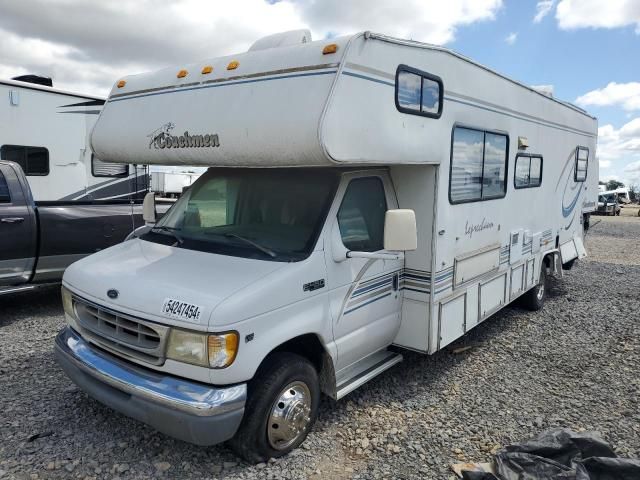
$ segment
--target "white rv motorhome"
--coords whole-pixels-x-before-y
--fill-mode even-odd
[[[3,99],[0,108],[0,159],[14,161],[20,165],[26,174],[35,201],[105,200],[126,199],[132,196],[143,196],[148,189],[149,182],[147,168],[143,166],[120,164],[104,161],[94,156],[88,144],[89,135],[105,101],[103,98],[70,92],[50,87],[50,79],[33,76],[19,77],[31,81],[9,80],[0,80],[0,95]],[[129,159],[131,164],[140,163],[133,159]]]
[[[68,326],[58,334],[55,346],[58,361],[70,378],[96,399],[167,434],[202,445],[227,441],[250,462],[283,455],[302,443],[316,418],[321,392],[337,400],[402,360],[401,348],[428,354],[439,351],[517,298],[532,310],[543,307],[546,278],[585,256],[582,224],[597,200],[596,119],[577,107],[542,94],[447,49],[367,32],[313,43],[306,31],[295,31],[259,40],[248,52],[125,78],[115,85],[93,131],[92,146],[98,155],[116,162],[210,167],[155,225],[151,197],[145,199],[147,224],[130,240],[75,263],[64,273],[63,298]]]

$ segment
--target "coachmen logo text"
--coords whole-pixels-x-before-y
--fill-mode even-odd
[[[173,123],[169,122],[147,135],[150,139],[149,148],[163,149],[176,148],[211,148],[220,146],[218,134],[198,134],[194,135],[186,131],[181,136],[171,135],[171,131],[176,127]]]

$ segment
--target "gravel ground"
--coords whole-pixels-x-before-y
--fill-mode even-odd
[[[303,448],[283,459],[255,466],[243,465],[225,446],[202,448],[179,442],[107,409],[75,388],[54,363],[51,341],[64,322],[57,288],[0,300],[0,478],[165,478],[304,479],[347,478],[452,479],[449,464],[461,461],[486,461],[499,446],[529,437],[551,426],[600,431],[622,456],[640,457],[640,322],[640,219],[635,220],[607,218],[593,227],[586,242],[591,257],[550,285],[548,300],[542,312],[530,313],[512,306],[493,316],[451,347],[475,345],[464,353],[454,354],[450,349],[429,357],[408,353],[403,362],[338,403],[323,401],[320,419]]]

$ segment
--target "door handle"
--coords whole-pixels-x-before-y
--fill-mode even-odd
[[[394,291],[398,291],[399,289],[399,274],[396,273],[393,277],[392,280],[392,286]]]
[[[0,222],[5,223],[20,223],[24,221],[24,218],[22,217],[7,217],[0,219]]]

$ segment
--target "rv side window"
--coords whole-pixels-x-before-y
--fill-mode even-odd
[[[542,157],[538,155],[529,155],[519,154],[516,156],[514,180],[514,185],[516,189],[524,188],[537,187],[541,185],[542,169]]]
[[[438,77],[404,65],[400,65],[397,70],[396,75],[396,106],[398,110],[404,113],[419,115],[434,118],[439,118],[442,112],[443,90],[442,80]]]
[[[506,183],[508,143],[507,135],[461,127],[455,127],[453,132],[451,157],[449,197],[452,204],[499,198],[505,197],[506,192]]]
[[[580,146],[579,145],[576,149],[575,182],[584,182],[587,177],[587,173],[589,152],[588,148]]]
[[[16,145],[3,145],[0,149],[0,159],[13,161],[19,164],[27,176],[45,176],[49,174],[49,153],[47,149],[43,147],[24,146]]]
[[[0,171],[0,203],[9,203],[11,202],[8,185],[4,176]]]
[[[376,176],[351,180],[348,186],[338,213],[338,224],[344,246],[350,250],[371,252],[383,249],[384,221],[387,208],[385,193],[382,181]]]
[[[122,177],[127,176],[128,172],[128,164],[123,164],[110,162],[106,162],[99,159],[92,153],[92,175],[95,177]]]

